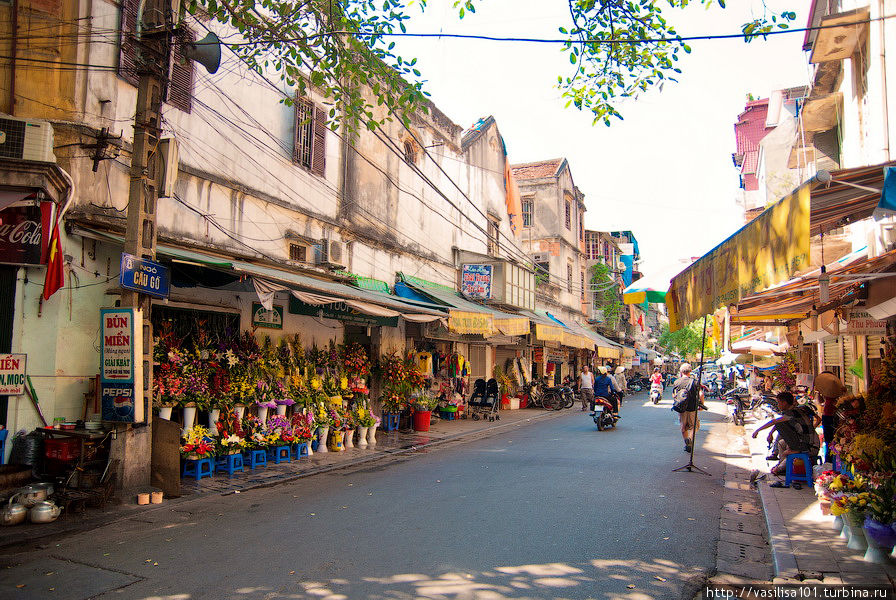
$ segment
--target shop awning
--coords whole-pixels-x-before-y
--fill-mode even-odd
[[[459,334],[477,334],[489,337],[498,333],[507,336],[521,336],[530,334],[530,321],[528,317],[504,312],[489,306],[481,305],[466,299],[457,292],[445,286],[402,275],[403,284],[419,295],[431,298],[447,306],[449,314],[449,330]],[[403,287],[396,284],[396,293],[403,294]]]
[[[406,302],[394,296],[375,291],[357,288],[342,283],[324,280],[276,268],[233,259],[229,259],[159,243],[156,253],[177,262],[212,268],[248,276],[251,280],[262,304],[268,311],[272,306],[274,293],[288,292],[301,301],[316,306],[344,303],[352,310],[371,316],[392,318],[400,316],[412,322],[429,322],[445,318],[446,314],[436,305],[425,306],[416,302]],[[95,239],[123,244],[124,238],[118,235],[76,226],[73,233]]]
[[[812,272],[756,294],[743,298],[737,305],[737,309],[731,318],[732,325],[786,325],[789,321],[806,319],[814,306],[820,313],[829,310],[854,299],[861,284],[872,279],[895,275],[891,272],[896,264],[896,249],[873,258],[869,258],[855,253],[827,266],[827,274],[830,279],[828,305],[822,305],[820,297],[819,270]]]
[[[675,331],[690,322],[723,306],[735,305],[744,299],[805,272],[809,264],[809,237],[870,217],[880,201],[886,168],[896,164],[890,162],[877,165],[832,171],[830,183],[822,183],[814,179],[803,183],[791,194],[773,205],[737,232],[672,279],[667,299],[671,330]]]

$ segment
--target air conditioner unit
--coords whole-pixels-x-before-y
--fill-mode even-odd
[[[343,242],[328,240],[325,239],[321,241],[319,246],[315,245],[318,250],[317,264],[323,266],[343,268],[347,267],[347,261],[345,245]]]
[[[54,135],[52,125],[46,121],[27,119],[20,119],[8,116],[0,117],[0,158],[52,163],[56,163],[56,158],[53,152]]]

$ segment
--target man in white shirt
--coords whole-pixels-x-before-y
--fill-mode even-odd
[[[579,378],[580,388],[580,393],[582,406],[581,411],[590,410],[594,399],[594,375],[590,371],[589,364],[584,364]]]

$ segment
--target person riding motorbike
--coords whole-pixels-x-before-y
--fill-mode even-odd
[[[619,403],[617,394],[621,394],[621,390],[618,385],[614,377],[610,376],[606,367],[600,366],[598,370],[600,374],[594,382],[594,393],[595,397],[600,397],[609,401],[613,407],[612,412],[618,415],[619,409]],[[592,401],[591,409],[593,412],[594,406]]]
[[[650,393],[650,397],[654,402],[655,404],[662,399],[663,385],[663,378],[658,367],[654,367],[654,371],[650,377],[651,386]]]

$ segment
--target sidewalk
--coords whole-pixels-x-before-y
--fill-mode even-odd
[[[216,495],[223,496],[278,484],[325,472],[386,460],[396,460],[446,444],[466,442],[517,427],[523,427],[533,421],[568,414],[568,411],[553,412],[536,409],[500,411],[498,421],[468,419],[445,421],[434,418],[429,432],[389,432],[377,431],[375,447],[347,449],[343,452],[316,453],[312,456],[278,464],[269,463],[266,467],[237,473],[232,477],[217,475],[197,481],[193,479],[182,479],[182,497],[163,500],[163,504],[138,506],[135,498],[122,498],[122,502],[114,506],[111,502],[104,511],[89,507],[83,514],[64,515],[50,524],[24,524],[3,529],[3,534],[0,538],[0,550],[25,550],[31,547],[45,545],[58,537],[92,529],[154,510],[164,509]]]
[[[769,475],[757,483],[767,526],[773,558],[776,583],[794,583],[802,581],[814,583],[854,585],[889,585],[896,589],[896,561],[883,565],[864,562],[861,552],[847,548],[845,539],[841,538],[833,528],[833,517],[821,515],[812,485],[804,484],[801,490],[790,488],[772,488],[768,485],[778,479]],[[774,463],[764,460],[768,452],[765,431],[753,440],[752,433],[760,424],[748,423],[745,428],[745,434],[752,458],[753,467],[761,473],[767,473]]]

